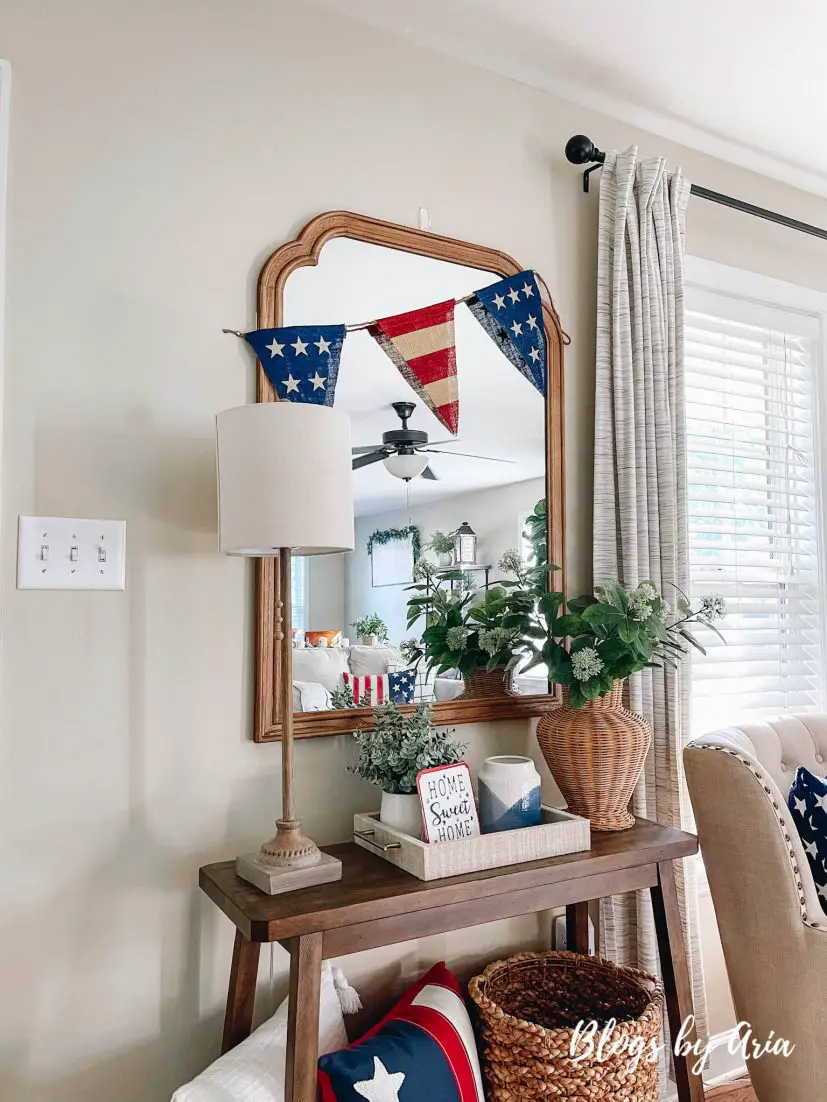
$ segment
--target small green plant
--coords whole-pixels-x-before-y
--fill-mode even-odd
[[[453,731],[435,729],[431,724],[431,705],[419,704],[412,713],[403,712],[398,705],[390,703],[374,709],[375,729],[371,731],[357,731],[353,733],[359,745],[357,761],[351,772],[390,794],[414,794],[416,790],[416,777],[420,770],[437,766],[453,764],[461,760],[466,747],[452,738]]]
[[[722,597],[714,595],[702,597],[695,608],[680,590],[676,616],[651,581],[644,581],[631,589],[612,583],[596,587],[594,593],[570,599],[563,613],[564,595],[558,591],[540,595],[537,602],[545,636],[540,643],[535,632],[528,638],[533,657],[526,669],[542,664],[547,667],[550,681],[568,687],[570,706],[576,709],[610,691],[615,680],[621,680],[649,666],[676,666],[692,646],[705,654],[704,648],[689,629],[697,623],[724,639],[715,624],[726,616],[726,603]]]
[[[433,532],[425,546],[426,549],[434,551],[437,554],[448,554],[453,552],[455,544],[455,533],[446,533],[438,530]]]
[[[355,620],[353,624],[355,634],[359,637],[363,637],[373,635],[381,642],[387,642],[389,638],[388,628],[382,619],[375,612],[369,615]]]
[[[331,710],[336,710],[355,709],[357,706],[354,699],[352,687],[348,684],[342,684],[330,691],[330,706]]]

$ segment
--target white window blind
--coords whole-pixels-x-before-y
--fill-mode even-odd
[[[692,730],[697,735],[725,724],[791,711],[821,710],[824,700],[822,554],[816,431],[816,372],[821,343],[820,318],[695,288],[688,288],[686,322],[686,373],[689,547],[692,596],[718,592],[728,600],[728,616],[722,627],[727,645],[703,631],[707,655],[692,654]]]
[[[292,627],[302,633],[308,630],[308,557],[294,556],[291,561],[291,587]]]

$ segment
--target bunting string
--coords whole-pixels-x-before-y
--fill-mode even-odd
[[[527,270],[520,275],[532,274],[537,280],[545,292],[547,301],[556,316],[557,312],[548,285],[540,273],[532,270]],[[374,319],[370,321],[348,324],[344,326],[346,332],[351,332],[364,330],[376,325],[380,319]],[[475,298],[479,292],[475,291],[453,300],[456,305],[466,304]],[[236,336],[242,339],[247,339],[247,332],[230,328],[222,328],[222,333]],[[562,334],[563,342],[567,347],[571,342],[571,338],[564,330]]]
[[[247,332],[226,328],[221,331],[246,340],[254,350],[279,399],[333,406],[343,343],[349,332],[367,330],[409,385],[453,436],[459,430],[459,411],[454,324],[455,305],[464,304],[503,354],[542,395],[546,396],[548,383],[547,346],[541,286],[553,311],[555,307],[547,285],[539,274],[527,269],[464,296],[391,317],[353,324],[285,326]],[[570,338],[563,334],[564,343],[570,343]]]

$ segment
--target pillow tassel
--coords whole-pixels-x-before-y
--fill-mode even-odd
[[[351,986],[341,968],[333,967],[332,972],[334,984],[342,1011],[344,1015],[355,1014],[364,1008],[357,991]]]

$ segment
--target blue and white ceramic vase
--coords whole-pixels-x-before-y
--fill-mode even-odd
[[[478,806],[481,830],[484,834],[539,825],[541,819],[540,776],[531,759],[526,757],[503,755],[487,758],[478,776]]]

